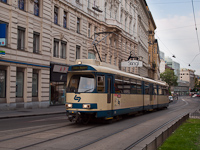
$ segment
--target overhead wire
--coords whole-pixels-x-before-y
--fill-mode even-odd
[[[192,4],[193,14],[194,20],[195,28],[197,39],[199,51],[199,53],[195,55],[195,56],[192,60],[189,65],[192,64],[192,63],[196,58],[199,54],[200,56],[200,47],[198,34],[197,27],[195,14],[194,7],[193,0],[191,0]]]

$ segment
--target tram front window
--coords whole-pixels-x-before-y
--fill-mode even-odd
[[[94,86],[95,82],[94,76],[90,75],[76,75],[72,76],[69,83],[68,90],[70,92],[88,93],[93,91],[94,90]]]

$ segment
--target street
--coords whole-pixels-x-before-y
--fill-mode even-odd
[[[144,114],[134,115],[136,116],[130,116],[118,121],[109,124],[93,122],[87,125],[76,124],[69,122],[64,114],[50,115],[46,116],[28,117],[8,119],[1,119],[0,122],[0,149],[10,149],[8,150],[17,149],[34,149],[41,150],[46,149],[51,150],[78,149],[91,150],[104,149],[117,150],[126,149],[130,145],[165,123],[184,114],[192,112],[200,108],[200,103],[199,98],[184,97],[179,97],[179,100],[175,100],[169,105],[168,109],[165,109]],[[160,132],[170,124],[167,125],[147,138],[140,142],[131,149],[140,149],[144,146]],[[173,123],[174,121],[169,122]]]

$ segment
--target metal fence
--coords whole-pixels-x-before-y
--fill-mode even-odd
[[[159,136],[155,137],[155,139],[150,143],[145,146],[142,150],[154,150],[158,149],[171,134],[183,123],[188,119],[189,119],[189,114],[186,115],[181,118],[175,123],[172,125],[166,130],[162,132]]]

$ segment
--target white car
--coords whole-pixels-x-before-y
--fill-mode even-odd
[[[171,96],[169,96],[169,102],[173,102],[173,97]]]

